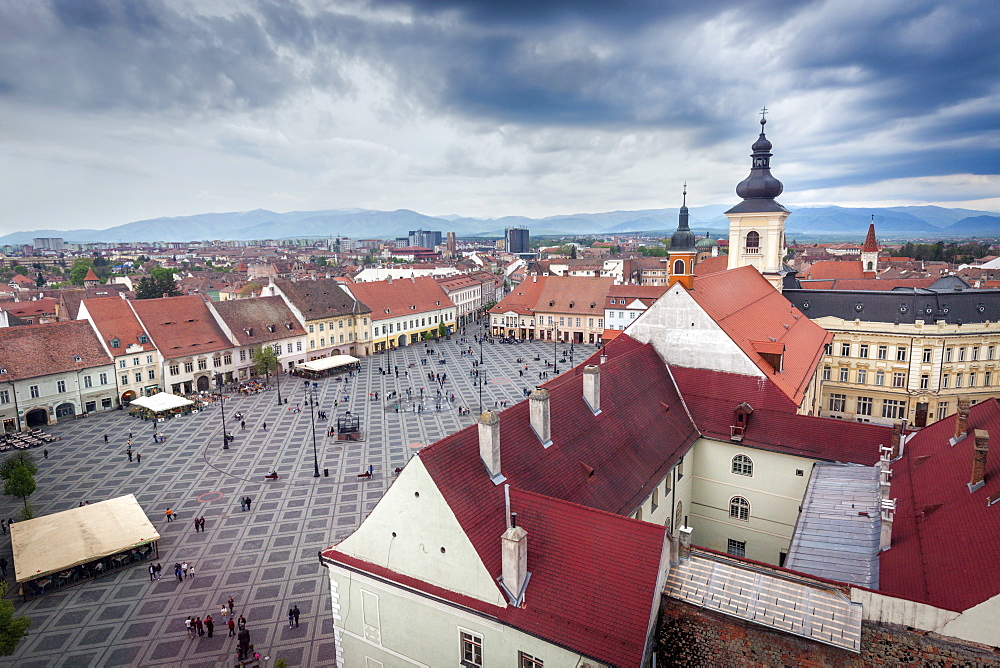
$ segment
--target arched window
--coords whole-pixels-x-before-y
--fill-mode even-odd
[[[753,462],[749,457],[743,454],[739,454],[732,458],[732,473],[740,475],[749,476],[753,476]]]
[[[685,274],[685,265],[683,259],[679,259],[674,261],[673,266],[673,275],[681,275]]]
[[[760,243],[760,236],[758,232],[754,231],[749,231],[746,236],[746,248],[748,252],[755,252],[759,251]]]
[[[748,521],[750,513],[750,504],[745,498],[737,496],[732,498],[730,501],[730,517],[742,521]]]
[[[867,271],[872,271],[874,270],[874,266],[872,261],[868,261],[867,266]]]

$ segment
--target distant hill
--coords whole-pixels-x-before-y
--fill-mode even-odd
[[[501,236],[506,227],[527,227],[534,236],[619,235],[640,232],[668,233],[677,227],[678,209],[656,209],[567,214],[535,219],[519,216],[480,218],[452,215],[436,217],[405,209],[386,211],[352,208],[336,210],[277,212],[260,209],[244,212],[213,213],[138,221],[102,230],[45,230],[17,232],[0,237],[0,244],[31,244],[34,237],[61,237],[70,243],[151,241],[182,242],[219,239],[224,240],[276,239],[302,237],[396,238],[418,228],[455,232],[459,237]],[[788,235],[827,237],[831,240],[862,241],[874,214],[878,237],[892,239],[1000,236],[1000,216],[991,212],[933,207],[850,208],[830,206],[826,207],[789,207],[792,212],[787,224]],[[728,230],[728,222],[723,213],[730,205],[710,205],[690,208],[690,225],[695,232]]]

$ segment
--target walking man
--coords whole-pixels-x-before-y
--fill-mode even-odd
[[[157,581],[161,580],[161,579],[162,573],[161,575],[162,568],[161,564],[158,562],[155,567],[155,569]]]
[[[8,562],[5,557],[0,557],[0,575],[6,577],[7,571]]]
[[[294,613],[292,608],[289,608],[287,616],[290,630],[292,627],[293,629],[294,617]]]
[[[151,564],[150,565],[148,569],[150,577],[150,582],[153,582],[156,572],[155,566]]]
[[[5,535],[7,534],[7,525],[5,520],[0,519],[0,531],[2,531],[2,534]]]
[[[292,610],[293,618],[294,616],[295,627],[299,627],[299,618],[300,612],[296,603]]]
[[[229,610],[230,617],[232,617],[234,608],[234,599],[230,596],[227,601],[227,603]]]
[[[136,453],[136,464],[141,463],[141,453]]]
[[[173,521],[174,517],[174,512],[168,507],[165,512],[166,517],[168,522],[169,522]]]
[[[246,496],[246,510],[249,511],[251,510],[251,503],[252,501],[250,496]]]
[[[131,447],[127,447],[126,453],[128,458],[128,461],[132,463],[133,459]]]
[[[181,570],[185,579],[187,577],[188,569],[188,564],[186,561],[181,564]]]
[[[262,430],[266,431],[266,422],[263,422],[262,425]]]
[[[241,429],[244,430],[245,430],[245,420],[241,420]]]
[[[48,451],[47,449],[43,449],[43,457],[44,459],[48,459]]]
[[[207,635],[209,638],[213,637],[214,625],[214,621],[211,615],[207,615],[204,621],[204,624],[207,631]]]
[[[230,617],[227,622],[229,633],[229,637],[235,636],[236,634],[235,624],[234,620]]]
[[[108,435],[106,433],[103,435],[105,443],[108,443],[109,439]]]
[[[242,613],[238,620],[238,628],[242,631],[246,626],[246,620]]]
[[[195,517],[194,522],[194,527],[196,532],[198,532],[200,527],[200,518]]]

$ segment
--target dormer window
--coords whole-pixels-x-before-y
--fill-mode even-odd
[[[148,342],[148,337],[144,334],[140,334],[138,338],[139,343],[142,344],[147,344]]]
[[[73,357],[73,361],[78,363],[83,361],[81,356],[77,355],[74,355]]]
[[[6,367],[0,367],[0,374],[7,374],[8,372]]]
[[[114,348],[120,348],[120,340],[117,338],[113,338],[110,342],[111,347]]]

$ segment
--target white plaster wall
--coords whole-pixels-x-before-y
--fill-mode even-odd
[[[729,539],[746,541],[746,557],[775,565],[779,564],[779,553],[789,546],[800,506],[815,460],[780,454],[707,439],[698,439],[693,448],[694,469],[690,525],[695,529],[691,540],[694,544],[726,552]],[[751,505],[749,522],[729,517],[729,503],[733,496],[743,496]],[[753,476],[732,473],[732,459],[738,454],[749,456],[753,463]],[[803,476],[795,475],[801,469]]]
[[[676,284],[625,329],[625,333],[643,343],[652,343],[657,352],[667,363],[690,368],[700,368],[765,378],[764,373],[755,365],[724,331],[695,301],[683,286]]]
[[[1000,602],[1000,594],[978,605],[963,612],[953,619],[948,621],[940,628],[940,632],[946,635],[973,641],[993,646],[1000,646]]]
[[[492,604],[506,606],[505,600],[493,576],[486,569],[455,516],[417,456],[412,459],[359,528],[335,547],[339,550],[355,557]],[[497,549],[500,549],[500,535],[496,535]],[[484,466],[483,475],[488,475]]]
[[[603,665],[488,618],[336,566],[330,565],[331,590],[335,595],[333,611],[338,662],[342,666],[366,666],[366,657],[378,660],[386,666],[410,666],[431,667],[460,665],[460,632],[465,629],[482,637],[484,666],[518,666],[518,653],[522,651],[542,660],[546,667],[585,668],[599,668]],[[377,596],[379,612],[376,625],[366,624],[362,592],[366,592],[369,603]],[[530,606],[531,586],[529,582],[526,601]],[[376,621],[369,608],[368,621]]]

